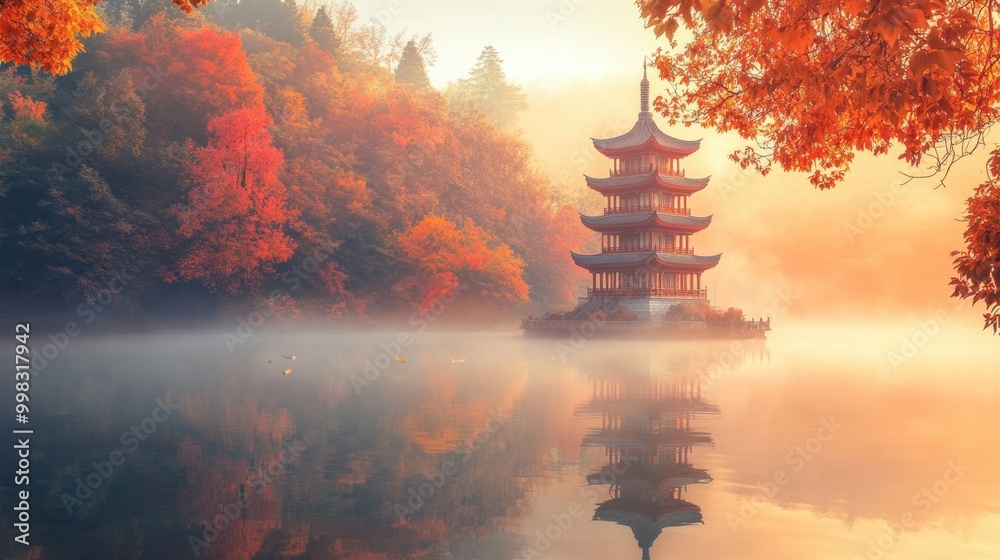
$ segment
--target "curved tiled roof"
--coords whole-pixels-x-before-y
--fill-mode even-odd
[[[713,480],[706,470],[682,464],[677,464],[661,469],[656,469],[651,472],[633,471],[628,470],[621,474],[615,474],[620,484],[645,485],[649,484],[657,486],[662,484],[674,487],[697,484],[707,484]],[[618,465],[604,465],[599,471],[587,475],[587,484],[596,484],[607,483],[608,477],[618,470]]]
[[[633,186],[642,186],[655,178],[665,185],[692,192],[700,190],[708,185],[710,177],[696,178],[679,177],[675,175],[661,174],[657,175],[657,170],[646,173],[642,173],[605,178],[596,178],[584,175],[587,185],[592,188],[599,190]]]
[[[706,228],[711,222],[713,216],[699,217],[659,212],[624,213],[595,216],[581,215],[581,220],[587,227],[594,227],[628,225],[637,225],[645,222],[655,215],[657,219],[666,224],[694,228]]]
[[[648,260],[652,254],[651,252],[636,253],[601,253],[593,255],[588,255],[578,254],[571,251],[571,255],[574,261],[580,265],[620,265],[639,264]]]
[[[657,144],[667,150],[689,154],[697,150],[700,145],[700,140],[688,141],[677,139],[661,131],[648,113],[642,113],[636,123],[630,131],[622,135],[605,139],[592,139],[595,147],[599,150],[616,150],[641,146],[653,137]]]
[[[602,253],[591,255],[584,255],[571,252],[572,258],[578,265],[585,266],[618,265],[636,265],[647,261],[655,255],[658,260],[665,264],[711,268],[718,264],[721,258],[721,254],[709,256],[688,255],[669,253],[640,252],[630,253],[623,252],[615,253]]]
[[[620,430],[606,430],[591,434],[584,437],[582,445],[591,446],[605,446],[610,445],[622,447],[639,448],[648,450],[681,446],[706,445],[711,445],[713,441],[711,435],[705,432],[682,430],[669,430],[658,433],[640,433],[636,431]]]
[[[601,502],[595,511],[594,518],[603,521],[611,521],[624,526],[645,528],[650,524],[659,529],[687,525],[703,523],[701,511],[697,505],[683,500],[668,500],[655,503],[638,502],[619,498]],[[640,542],[640,546],[651,546],[654,536],[647,542]],[[660,533],[655,530],[655,536]]]

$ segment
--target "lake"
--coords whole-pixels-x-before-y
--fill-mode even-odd
[[[30,559],[337,558],[373,559],[682,558],[725,559],[1000,559],[1000,377],[998,340],[970,331],[926,332],[914,327],[776,329],[767,341],[677,342],[529,339],[516,332],[258,332],[229,351],[220,331],[79,337],[31,379],[30,548],[8,541],[0,549],[6,557]],[[10,476],[4,475],[4,504],[16,503]],[[6,505],[1,520],[10,528],[12,510]]]

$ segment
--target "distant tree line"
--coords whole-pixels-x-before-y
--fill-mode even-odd
[[[441,92],[433,88],[425,70],[435,57],[430,37],[393,35],[377,21],[361,26],[352,5],[342,2],[310,10],[287,0],[215,1],[189,15],[166,0],[107,0],[95,5],[103,31],[83,40],[86,50],[71,58],[72,69],[21,60],[0,67],[0,259],[0,287],[10,300],[70,306],[92,297],[123,269],[136,279],[116,296],[114,306],[143,312],[178,304],[209,311],[253,301],[290,316],[303,313],[334,319],[374,317],[390,311],[425,307],[442,293],[461,286],[465,306],[489,312],[506,312],[531,302],[546,307],[571,304],[578,280],[566,253],[589,238],[573,210],[552,201],[548,179],[534,170],[531,152],[514,127],[524,95],[504,77],[498,52],[488,46],[470,75]]]

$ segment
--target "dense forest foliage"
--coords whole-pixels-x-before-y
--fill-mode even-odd
[[[572,208],[552,203],[547,179],[534,169],[531,152],[513,126],[524,96],[503,76],[499,54],[489,46],[470,75],[442,93],[432,88],[425,72],[435,57],[430,37],[390,33],[378,20],[363,25],[348,2],[312,10],[285,0],[220,1],[188,15],[166,0],[108,0],[98,5],[104,32],[88,37],[68,72],[54,76],[43,69],[8,64],[0,68],[0,224],[0,290],[26,305],[53,304],[60,310],[102,298],[132,313],[180,312],[191,308],[207,315],[232,306],[264,305],[276,313],[335,319],[374,318],[393,311],[426,308],[444,294],[460,289],[465,308],[492,313],[571,304],[579,278],[566,253],[589,239]]]

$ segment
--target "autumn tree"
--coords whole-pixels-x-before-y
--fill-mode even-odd
[[[180,275],[187,280],[197,280],[213,290],[223,290],[234,294],[251,292],[260,286],[265,274],[273,273],[273,265],[289,260],[295,246],[284,230],[291,218],[287,207],[285,186],[278,180],[278,170],[282,163],[282,153],[271,145],[271,137],[266,128],[272,122],[261,107],[237,110],[212,120],[208,127],[211,138],[207,146],[195,150],[190,172],[192,187],[187,196],[187,210],[181,214],[178,234],[192,241],[179,265]]]
[[[968,225],[964,236],[968,247],[966,251],[954,251],[955,267],[960,277],[952,279],[956,296],[964,298],[972,298],[974,303],[982,301],[989,311],[984,314],[985,328],[992,327],[995,334],[1000,328],[1000,184],[996,181],[1000,174],[1000,157],[995,149],[989,161],[990,171],[990,180],[978,186],[973,196],[968,199],[967,221]]]
[[[15,64],[39,67],[53,74],[64,74],[70,69],[72,59],[84,48],[80,38],[104,31],[105,27],[97,11],[98,0],[5,0],[0,6],[0,62],[11,62]]]
[[[431,85],[428,77],[423,59],[418,51],[415,40],[411,39],[406,44],[404,48],[399,62],[396,68],[395,75],[397,82],[418,89],[429,89]]]
[[[146,285],[134,302],[152,312],[160,301],[196,301],[205,314],[221,304],[287,287],[288,309],[307,310],[317,318],[362,320],[428,302],[454,283],[469,289],[468,308],[503,310],[521,306],[527,296],[546,305],[570,298],[577,281],[565,250],[576,245],[577,215],[552,207],[546,178],[533,170],[530,148],[513,131],[500,129],[480,112],[456,117],[443,98],[400,83],[390,72],[404,47],[377,26],[358,28],[356,11],[346,1],[327,5],[338,52],[325,50],[315,36],[295,45],[245,27],[233,34],[212,24],[231,24],[239,3],[221,0],[209,18],[185,17],[166,0],[106,0],[135,21],[88,40],[69,75],[57,78],[23,66],[0,70],[0,242],[0,292],[34,303],[55,292],[77,302],[114,262],[142,269]],[[322,265],[289,287],[285,272],[318,254]],[[414,37],[415,54],[428,66],[434,61],[430,36]],[[101,264],[89,270],[74,255]]]
[[[530,147],[518,137],[498,128],[485,118],[459,118],[452,122],[447,146],[442,146],[442,162],[435,164],[440,169],[450,169],[449,186],[438,195],[440,211],[468,217],[494,237],[505,241],[525,262],[524,279],[531,286],[531,302],[550,308],[574,304],[585,274],[580,268],[570,265],[567,256],[570,250],[576,250],[591,239],[590,232],[581,224],[578,213],[571,209],[551,204],[547,178],[532,169],[533,154]]]
[[[386,25],[376,19],[374,19],[368,23],[350,32],[348,36],[354,51],[362,62],[378,67],[390,68],[398,62],[404,46],[405,29],[391,33]]]
[[[369,202],[339,217],[335,229],[343,240],[339,253],[344,268],[362,294],[376,292],[391,293],[392,287],[401,281],[402,268],[396,264],[400,257],[394,250],[398,233],[434,211],[438,193],[447,187],[448,152],[443,142],[449,137],[449,125],[440,100],[433,96],[419,95],[399,85],[386,73],[358,72],[344,77],[343,82],[333,89],[336,101],[315,99],[325,110],[321,113],[323,142],[340,150],[346,158],[342,164],[363,179]],[[381,296],[378,300],[382,305],[398,303]]]
[[[137,87],[141,87],[147,110],[147,126],[160,136],[179,141],[191,138],[200,143],[204,142],[208,119],[238,109],[262,104],[263,91],[247,61],[239,35],[210,27],[180,28],[160,16],[154,16],[137,32],[120,32],[108,37],[100,55],[117,58],[132,68]]]
[[[0,161],[7,160],[12,156],[11,149],[40,147],[52,131],[47,118],[48,104],[44,101],[35,99],[29,94],[24,94],[19,90],[7,92],[5,107],[6,111],[0,113],[0,148],[7,152],[0,156]]]
[[[524,263],[505,244],[497,243],[484,231],[469,220],[460,228],[446,218],[431,215],[425,218],[410,230],[402,234],[399,240],[405,255],[416,262],[421,274],[416,287],[420,292],[420,305],[426,308],[434,304],[439,298],[456,292],[460,286],[474,296],[493,301],[527,301],[528,287],[521,276]]]
[[[518,86],[507,81],[498,51],[493,46],[486,46],[482,52],[468,78],[460,80],[449,89],[449,97],[461,111],[482,111],[492,122],[501,127],[507,127],[515,122],[519,113],[527,108],[526,98]]]
[[[195,9],[200,8],[208,4],[209,0],[172,0],[183,12],[188,13],[192,13]]]
[[[104,31],[105,27],[97,8],[101,0],[3,0],[0,6],[0,61],[41,68],[53,74],[64,74],[70,70],[73,59],[84,49],[80,39]],[[172,0],[182,10],[189,13],[206,4],[209,0]]]
[[[298,246],[296,261],[318,254],[326,256],[316,277],[295,294],[297,300],[310,300],[311,307],[327,310],[328,317],[364,316],[364,303],[349,292],[350,276],[338,264],[338,251],[344,237],[355,231],[370,202],[364,177],[349,170],[349,158],[334,146],[317,140],[323,132],[321,119],[309,119],[302,95],[290,89],[283,89],[275,97],[275,143],[284,150],[286,164],[282,170],[281,178],[288,188],[290,206],[300,209],[301,217],[291,234]]]
[[[831,188],[843,178],[857,152],[884,154],[898,147],[901,159],[922,170],[915,175],[938,175],[943,182],[952,163],[983,144],[1000,108],[998,56],[1000,52],[1000,11],[994,2],[938,0],[857,0],[700,2],[693,0],[638,0],[641,14],[656,34],[667,37],[671,50],[659,54],[655,63],[670,89],[654,106],[673,123],[694,124],[737,133],[752,144],[730,155],[738,164],[766,173],[776,165],[783,170],[805,172],[816,187]],[[968,201],[967,249],[956,253],[955,295],[987,304],[986,324],[997,328],[1000,317],[1000,232],[997,215],[997,173],[1000,169],[1000,149],[991,151],[988,179]]]

